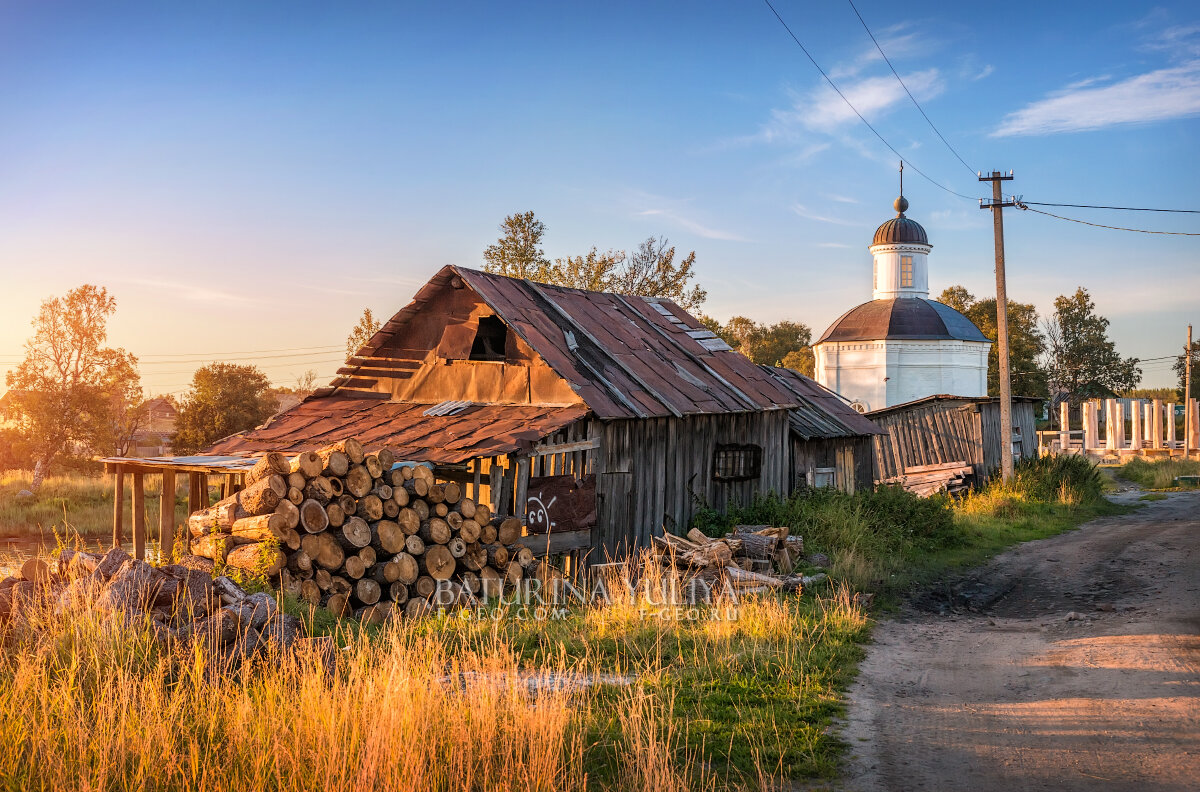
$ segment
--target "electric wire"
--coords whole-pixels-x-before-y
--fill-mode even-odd
[[[972,174],[977,174],[978,169],[972,168],[942,134],[935,125],[912,93],[884,51],[852,0],[847,0],[852,9],[883,59],[914,105],[936,135],[965,168]]]
[[[1200,232],[1182,232],[1150,230],[1115,226],[1090,222],[1074,218],[1065,217],[1041,210],[1031,208],[1025,201],[1015,200],[1015,205],[1022,210],[1029,211],[1048,216],[1057,219],[1099,228],[1156,235],[1166,235],[1179,236],[1200,237]]]
[[[830,86],[868,129],[894,154],[913,170],[939,189],[967,200],[976,201],[977,198],[960,193],[940,183],[925,173],[906,158],[890,143],[881,134],[858,110],[850,101],[819,64],[788,25],[773,5],[770,0],[764,0],[765,3],[788,34]]]
[[[1119,206],[1095,205],[1091,205],[1060,203],[1053,203],[1033,201],[1021,201],[1024,203],[1041,206],[1114,210],[1171,213],[1181,213],[1200,214],[1200,210],[1186,209],[1152,208],[1146,208]]]

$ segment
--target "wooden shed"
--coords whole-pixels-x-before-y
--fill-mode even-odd
[[[907,468],[946,464],[960,460],[972,466],[976,482],[984,482],[992,470],[999,469],[1001,452],[999,400],[994,398],[935,395],[866,413],[867,417],[887,433],[874,438],[875,481],[880,481],[902,476]],[[1037,454],[1035,408],[1040,399],[1014,396],[1012,406],[1014,460]]]
[[[438,476],[466,483],[473,497],[489,501],[497,514],[516,514],[525,520],[528,532],[552,534],[559,549],[591,549],[594,560],[620,556],[664,530],[685,527],[699,504],[721,508],[772,491],[786,496],[800,479],[810,484],[807,468],[798,475],[793,461],[798,411],[804,414],[802,443],[843,442],[850,431],[866,437],[874,428],[864,422],[854,427],[854,412],[810,380],[752,364],[670,300],[567,289],[447,265],[338,371],[338,379],[258,429],[221,440],[209,452],[220,454],[308,450],[353,435],[370,447],[391,446],[399,459],[433,463]],[[826,414],[832,408],[843,422]]]

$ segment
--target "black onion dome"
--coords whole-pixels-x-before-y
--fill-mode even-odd
[[[818,344],[828,341],[843,342],[896,339],[911,339],[934,340],[948,339],[979,342],[989,342],[988,338],[968,318],[949,306],[933,300],[917,297],[904,297],[875,300],[855,307],[836,320],[819,339]]]

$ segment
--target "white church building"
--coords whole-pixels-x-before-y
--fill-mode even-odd
[[[816,381],[849,400],[857,411],[868,412],[938,394],[973,397],[986,396],[990,342],[968,318],[949,306],[929,298],[928,255],[932,247],[923,226],[904,215],[909,203],[902,195],[893,203],[898,215],[879,226],[869,249],[874,259],[872,300],[853,308],[834,322],[814,345]]]

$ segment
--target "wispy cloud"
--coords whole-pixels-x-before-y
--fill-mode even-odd
[[[793,204],[791,208],[794,213],[803,218],[819,222],[847,226],[857,226],[859,223],[813,212],[803,205],[799,204]]]
[[[837,248],[841,249],[850,248],[851,246],[847,244],[832,242],[825,242],[821,243],[817,243],[817,247],[824,248]]]
[[[823,132],[832,132],[845,125],[857,122],[857,116],[842,98],[828,86],[824,86],[793,106],[788,113],[777,115],[777,119],[790,123],[799,123],[808,129]],[[847,101],[867,118],[878,117],[907,99],[903,88],[891,74],[885,76],[871,77],[841,86]],[[944,91],[944,84],[936,67],[904,75],[905,82],[919,101],[929,100]]]
[[[194,302],[209,304],[238,305],[251,305],[263,303],[262,299],[235,292],[220,290],[198,285],[194,283],[140,278],[129,278],[125,281],[133,284],[151,287],[172,293],[176,297]]]
[[[976,81],[984,79],[994,73],[995,69],[993,65],[987,64],[977,73],[970,78],[974,81]]]
[[[861,203],[856,199],[851,197],[834,194],[826,194],[826,197],[830,200],[841,203],[856,204]]]
[[[938,43],[915,31],[909,31],[910,23],[901,23],[881,31],[876,37],[881,47],[893,63],[912,55],[926,55],[937,48]],[[837,65],[830,70],[830,76],[835,80],[856,76],[868,67],[883,60],[875,45],[864,46],[858,56],[848,63]]]
[[[1160,69],[1109,84],[1099,84],[1104,78],[1094,78],[1077,82],[1051,95],[1007,116],[991,137],[1050,134],[1091,130],[1120,125],[1153,122],[1200,115],[1200,58],[1174,67]]]
[[[673,209],[660,207],[641,210],[634,214],[640,217],[658,216],[702,238],[727,241],[747,241],[742,237],[732,232],[710,226],[684,215]]]

